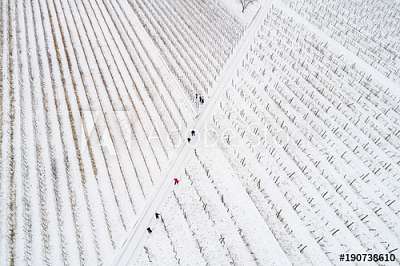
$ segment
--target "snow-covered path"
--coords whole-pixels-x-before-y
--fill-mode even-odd
[[[341,265],[340,254],[365,254],[372,257],[368,264],[397,265],[400,261],[400,108],[399,75],[400,41],[398,0],[261,0],[241,14],[239,2],[230,5],[228,0],[4,0],[0,5],[0,265],[331,265]]]
[[[219,78],[215,84],[215,92],[210,95],[205,107],[198,116],[193,123],[188,129],[197,132],[198,137],[190,142],[184,142],[179,150],[176,158],[165,173],[162,174],[163,180],[152,196],[147,202],[142,214],[139,217],[129,235],[123,244],[120,250],[115,256],[114,265],[130,265],[137,252],[141,251],[146,234],[146,229],[154,217],[154,214],[167,197],[172,191],[174,187],[173,178],[177,176],[179,170],[183,168],[187,163],[189,154],[196,148],[196,145],[203,145],[206,140],[204,135],[209,133],[206,127],[209,123],[213,113],[219,102],[224,95],[231,77],[238,68],[235,67],[239,65],[248,50],[263,20],[264,13],[266,12],[266,7],[262,5],[247,29],[245,34],[242,38],[224,67]],[[278,257],[283,254],[276,254]]]
[[[339,128],[328,128],[341,119],[345,123],[353,122],[346,111],[342,111],[340,103],[337,107],[338,111],[330,111],[334,120],[328,123],[327,118],[320,117],[329,131],[324,133],[330,136],[327,144],[323,135],[318,145],[312,138],[319,139],[318,135],[308,133],[307,125],[294,118],[299,114],[305,114],[304,121],[308,120],[306,112],[298,106],[294,105],[294,99],[299,96],[300,103],[305,100],[300,91],[293,90],[294,98],[290,98],[287,89],[277,88],[281,74],[273,74],[281,63],[271,56],[278,51],[272,49],[270,40],[268,49],[262,50],[263,39],[248,44],[247,49],[234,55],[237,61],[229,67],[237,70],[222,72],[225,81],[223,90],[217,86],[219,98],[211,98],[214,105],[211,112],[205,108],[207,122],[201,126],[210,129],[210,122],[222,130],[223,137],[228,137],[227,142],[244,136],[244,143],[237,146],[228,143],[225,153],[233,165],[239,164],[240,168],[235,168],[238,175],[247,175],[246,169],[257,182],[255,187],[249,184],[251,178],[236,189],[247,191],[252,200],[251,204],[242,203],[241,208],[256,207],[259,213],[253,217],[256,221],[256,216],[268,217],[265,222],[271,228],[281,247],[270,245],[278,252],[282,248],[292,263],[296,261],[300,264],[309,262],[315,265],[339,264],[339,253],[355,253],[376,252],[397,254],[399,239],[397,235],[398,228],[395,224],[398,219],[398,209],[394,205],[398,197],[398,165],[387,171],[388,178],[377,173],[381,167],[386,167],[392,163],[396,164],[399,153],[392,145],[398,145],[397,136],[390,135],[397,140],[385,147],[379,145],[374,150],[374,159],[383,158],[379,163],[370,159],[373,153],[348,155],[350,136],[356,143],[365,136],[373,138],[357,124],[351,125],[351,130],[360,130],[358,137],[354,137],[346,127],[350,127],[347,123],[343,130],[349,134],[344,140],[337,133]],[[215,250],[216,254],[208,253],[211,248],[218,249],[217,245],[209,239],[214,232],[207,233],[207,222],[197,218],[198,212],[206,211],[213,225],[213,229],[218,228],[217,213],[210,213],[215,202],[205,203],[210,196],[211,190],[205,190],[206,197],[202,197],[198,191],[203,184],[193,190],[184,185],[174,186],[171,178],[175,176],[183,177],[183,182],[200,182],[201,175],[195,174],[190,178],[193,161],[193,148],[199,153],[217,155],[217,151],[206,147],[206,142],[199,141],[189,152],[191,145],[187,145],[187,152],[176,163],[168,176],[169,182],[155,198],[154,204],[149,204],[149,211],[130,237],[132,242],[126,242],[115,264],[126,265],[132,263],[147,265],[158,265],[164,260],[179,264],[192,259],[194,264],[210,263],[225,264],[217,261],[216,256],[221,259],[224,252]],[[271,28],[280,27],[280,21],[270,19],[284,18],[282,25],[293,25],[298,32],[312,33],[312,39],[305,40],[319,42],[322,50],[329,46],[329,53],[360,71],[364,71],[385,87],[387,95],[395,95],[395,103],[398,98],[397,85],[361,59],[278,0],[265,3],[260,12],[257,38],[268,32],[268,37],[280,44],[284,35],[271,37]],[[271,155],[278,161],[266,163],[272,170],[267,174],[260,163],[267,148],[258,149],[256,160],[250,158],[256,155],[256,148],[260,143],[252,140],[261,134],[259,130],[271,129],[261,115],[263,107],[268,109],[274,106],[276,114],[281,107],[283,117],[270,115],[288,132],[272,133],[268,138],[277,138],[277,144],[270,139]],[[226,103],[232,97],[236,99],[237,95],[232,95],[229,89],[230,82],[236,83],[234,76],[243,76],[244,84],[234,85],[243,99],[236,101],[231,105]],[[239,135],[231,134],[229,127],[216,110],[220,108],[223,110],[228,119],[238,119],[239,123],[232,122]],[[328,104],[331,100],[324,91],[320,92],[324,98],[316,99],[314,95],[304,91],[306,96],[315,102],[316,106]],[[349,101],[355,97],[344,89],[349,85],[342,84],[343,92],[336,92],[330,97],[345,102],[340,93],[346,93]],[[270,56],[275,65],[271,71],[267,66],[262,73],[264,56]],[[390,125],[396,127],[396,115],[390,123],[390,118],[386,117],[376,123],[386,123],[382,129]],[[365,116],[367,124],[371,109],[357,105],[361,110],[361,117]],[[353,168],[346,166],[341,167],[331,159],[336,155],[341,156],[340,163],[351,164]],[[377,175],[365,183],[349,178],[359,176],[363,180],[370,174]],[[263,206],[266,202],[271,205],[278,221],[274,222],[270,211]],[[233,256],[229,248],[226,255],[234,265],[240,259]],[[261,118],[263,125],[248,116],[251,110]],[[186,223],[190,227],[188,232],[177,232],[175,227],[184,227]],[[259,86],[266,84],[264,95],[258,94]],[[224,159],[216,155],[210,162],[218,161],[223,164]],[[333,156],[316,161],[324,152]],[[388,185],[379,184],[374,178],[383,178]],[[282,174],[287,176],[292,184],[280,180]],[[175,217],[181,209],[185,222]],[[321,197],[317,196],[322,187],[328,189]],[[161,220],[154,217],[156,211],[165,217]],[[181,249],[183,238],[188,245],[187,249]],[[196,242],[194,246],[190,247],[190,234]],[[245,137],[252,134],[249,127],[255,127],[254,136]],[[217,172],[218,166],[212,166],[208,170]],[[146,233],[146,227],[153,228],[152,234]],[[199,199],[203,204],[203,208],[195,205]],[[369,232],[378,230],[372,241],[372,236]],[[220,171],[215,177],[226,178]],[[203,129],[200,135],[208,135],[208,131]],[[277,149],[283,149],[283,153],[279,152],[279,157],[275,157],[277,153]],[[289,107],[283,106],[283,101],[289,101]],[[298,180],[293,180],[294,175],[303,176]],[[260,256],[255,256],[253,261],[262,260]],[[306,107],[310,108],[313,103],[308,101]],[[266,89],[274,83],[274,90]],[[245,35],[244,40],[255,40]],[[238,118],[233,118],[233,112],[237,112]],[[336,148],[330,147],[329,143],[335,143]],[[299,167],[300,171],[287,172]],[[233,162],[233,158],[237,159],[242,158],[239,162]],[[241,127],[241,123],[250,123],[246,126]],[[376,194],[381,195],[382,199],[377,199]],[[369,221],[365,223],[365,217],[370,217]],[[393,128],[392,133],[396,134],[397,130]],[[390,189],[392,183],[396,188]],[[172,207],[175,201],[178,206]],[[390,156],[386,149],[391,150]],[[283,228],[279,223],[286,224]],[[321,178],[314,180],[313,176]],[[371,207],[373,201],[376,207]],[[285,73],[285,66],[281,71]],[[306,142],[306,146],[299,144]],[[274,263],[269,260],[268,265]],[[319,118],[318,112],[314,115]],[[332,196],[326,197],[329,192]],[[280,34],[281,29],[276,31]],[[363,97],[361,93],[359,100]]]
[[[1,77],[0,110],[0,258],[0,265],[15,264],[66,264],[110,264],[115,251],[119,247],[155,189],[161,182],[161,173],[165,173],[187,133],[188,126],[192,124],[199,107],[192,85],[186,82],[186,90],[163,53],[165,49],[177,52],[174,42],[160,49],[149,34],[128,1],[97,0],[93,1],[60,0],[18,1],[1,1],[0,44]],[[211,13],[219,11],[197,3],[196,7],[209,14],[189,17],[208,25],[201,38],[197,38],[193,28],[186,26],[179,33],[173,30],[168,36],[197,45],[197,56],[202,58],[202,64],[198,64],[191,54],[192,75],[215,79],[218,74],[199,69],[216,62],[210,47],[201,47],[200,43],[210,39],[210,21],[218,16]],[[225,11],[226,22],[218,19],[222,28],[230,28],[228,33],[220,33],[228,40],[236,40],[241,33],[235,31],[241,24],[229,25],[230,15]],[[186,25],[188,17],[183,16],[167,25]],[[157,13],[165,20],[172,11],[171,7]],[[146,4],[146,8],[158,8],[154,6]],[[145,14],[156,11],[147,9]],[[231,41],[227,49],[235,44]]]

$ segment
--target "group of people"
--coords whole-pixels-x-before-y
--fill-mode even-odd
[[[196,133],[195,130],[191,130],[190,135],[187,139],[187,140],[189,144],[194,136],[195,138]],[[204,104],[205,101],[203,96],[196,94],[196,100],[198,100],[200,104]],[[174,177],[173,179],[174,185],[178,185],[180,181],[177,177]],[[152,227],[147,227],[147,231],[150,235],[153,232],[151,228]],[[156,212],[155,214],[155,218],[158,219],[161,217],[161,214]]]
[[[203,96],[200,95],[196,93],[196,100],[198,100],[200,104],[204,104],[205,101]]]
[[[178,185],[180,181],[177,177],[174,177],[173,179],[174,185]],[[155,218],[158,219],[161,217],[161,214],[156,212],[155,214]],[[147,231],[150,235],[152,233],[152,229],[149,227],[147,227]],[[190,132],[192,137],[194,137],[196,133],[195,134],[195,130],[191,130],[191,132]],[[190,136],[189,138],[188,136],[188,142],[192,141],[191,140]]]
[[[191,136],[194,137],[195,136],[195,132],[193,129],[191,132]],[[188,136],[187,140],[190,144],[191,138],[192,137],[189,137]]]
[[[155,215],[156,219],[159,219],[161,216],[161,214],[156,212]],[[152,233],[152,229],[149,227],[148,226],[147,231],[150,235]]]
[[[174,177],[173,179],[174,185],[178,185],[180,181],[177,177]],[[158,219],[161,217],[161,214],[157,212],[155,212],[155,218]],[[152,232],[152,231],[151,227],[147,227],[147,231],[150,235]]]

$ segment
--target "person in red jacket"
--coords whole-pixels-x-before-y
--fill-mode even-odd
[[[174,178],[174,185],[180,184],[179,183],[179,179],[178,178]]]

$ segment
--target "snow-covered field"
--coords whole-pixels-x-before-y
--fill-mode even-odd
[[[198,99],[202,97],[206,99],[213,91],[215,81],[219,75],[221,70],[243,32],[245,27],[217,1],[155,0],[138,0],[129,1],[130,5],[149,35],[163,55],[166,63],[178,79],[196,110],[200,108]]]
[[[339,260],[341,254],[388,254],[393,261],[365,262],[360,264],[398,265],[400,261],[400,66],[399,1],[285,0],[258,1],[242,14],[239,3],[232,0],[6,0],[0,2],[0,61],[0,265],[353,265]]]
[[[354,0],[335,0],[331,1],[321,0],[284,0],[292,9],[317,26],[321,31],[325,32],[363,60],[392,80],[400,81],[400,60],[399,56],[400,50],[400,7],[398,1]]]

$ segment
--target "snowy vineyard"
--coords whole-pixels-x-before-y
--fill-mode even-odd
[[[340,254],[389,254],[392,261],[368,262],[381,265],[398,265],[400,261],[400,39],[399,33],[400,7],[398,1],[286,0],[259,1],[253,8],[258,12],[242,13],[238,3],[220,0],[0,0],[0,91],[0,265],[340,265]]]
[[[159,183],[162,171],[167,167],[195,114],[193,104],[163,61],[162,50],[158,50],[136,16],[132,4],[126,1],[42,1],[10,1],[1,1],[1,58],[2,64],[1,121],[0,232],[0,265],[17,264],[47,265],[110,264],[113,253],[121,244],[155,185]],[[211,56],[210,48],[199,45],[202,49],[204,60],[223,59]],[[212,18],[207,20],[189,13],[181,16],[183,20],[189,18],[212,23]],[[186,34],[180,37],[193,38],[194,30],[182,27]],[[226,39],[232,41],[238,34],[233,31],[226,34]],[[192,66],[194,73],[211,73]],[[171,42],[168,49],[177,49]],[[209,8],[202,3],[202,10]],[[150,8],[145,12],[155,12]]]
[[[400,160],[399,93],[386,87],[387,81],[382,81],[357,68],[351,57],[344,58],[333,42],[322,39],[279,8],[279,4],[268,9],[252,43],[230,80],[214,111],[207,127],[211,140],[206,143],[217,143],[218,148],[198,147],[187,160],[179,175],[183,178],[159,209],[163,218],[153,218],[151,225],[153,231],[143,245],[143,249],[130,258],[133,265],[262,265],[320,265],[339,264],[339,254],[354,253],[372,253],[393,254],[399,259],[400,229],[399,224]],[[398,260],[381,264],[398,264]]]

